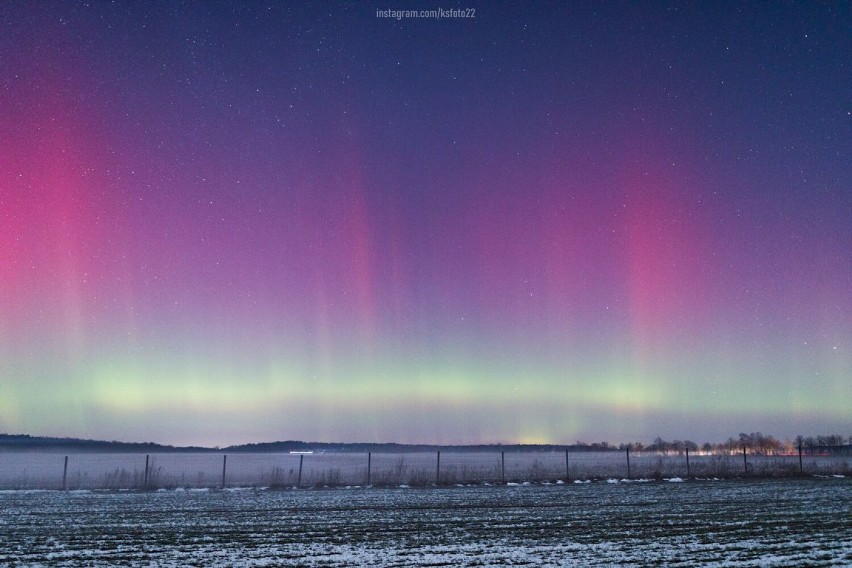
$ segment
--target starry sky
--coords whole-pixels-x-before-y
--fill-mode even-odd
[[[852,432],[852,11],[847,3],[464,3],[457,6],[416,3],[41,2],[2,1],[0,12],[0,432],[209,445],[278,440],[456,443],[559,443],[666,439],[719,440],[757,430],[780,436]],[[381,18],[378,9],[474,8],[472,18]]]

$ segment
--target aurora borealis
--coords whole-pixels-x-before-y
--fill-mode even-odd
[[[717,441],[739,432],[852,434],[852,74],[852,11],[847,3],[765,4],[592,3],[478,4],[473,19],[376,18],[376,9],[415,9],[420,4],[318,3],[38,3],[0,2],[0,431],[183,444],[224,444],[288,439],[444,443],[623,441],[669,438]]]

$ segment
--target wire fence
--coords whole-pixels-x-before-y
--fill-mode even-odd
[[[689,453],[667,454],[629,451],[583,452],[498,451],[491,452],[447,451],[399,453],[242,453],[226,454],[204,453],[86,453],[0,452],[0,489],[104,489],[111,490],[189,488],[245,487],[299,488],[355,486],[429,486],[433,485],[556,482],[599,479],[723,478],[728,477],[774,477],[804,475],[852,475],[852,456],[827,449],[808,448],[792,455],[765,455],[753,453],[744,448],[739,452],[720,454]]]

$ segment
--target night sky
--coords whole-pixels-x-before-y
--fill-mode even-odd
[[[0,432],[210,445],[285,439],[446,443],[625,441],[671,438],[717,441],[755,430],[779,436],[852,432],[852,8],[845,2],[426,4],[320,3],[12,2],[0,1]],[[475,8],[474,18],[379,18],[377,9]]]

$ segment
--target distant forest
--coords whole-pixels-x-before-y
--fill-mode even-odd
[[[666,441],[659,437],[649,444],[636,442],[614,445],[606,442],[534,445],[530,444],[428,445],[385,443],[336,443],[293,441],[283,441],[237,445],[223,448],[163,445],[150,442],[142,443],[34,436],[19,434],[0,434],[0,451],[56,451],[146,453],[186,452],[227,453],[254,452],[259,453],[310,452],[323,453],[360,452],[393,453],[435,451],[477,452],[494,451],[562,451],[589,452],[626,451],[680,454],[686,452],[716,454],[740,452],[745,448],[749,453],[769,455],[794,453],[800,448],[809,452],[818,452],[852,454],[852,438],[839,435],[799,436],[793,440],[780,440],[770,435],[755,433],[742,433],[723,442],[698,444],[689,440],[678,440]]]
[[[677,440],[667,441],[658,437],[650,444],[646,445],[640,442],[619,445],[619,449],[630,449],[637,452],[684,453],[687,449],[691,452],[701,452],[709,454],[721,454],[742,451],[743,447],[751,453],[767,455],[784,454],[792,454],[800,448],[807,449],[836,450],[852,450],[852,437],[847,438],[841,435],[798,436],[792,440],[780,440],[770,435],[765,435],[760,432],[740,433],[738,437],[730,437],[727,441],[716,443],[704,443],[700,446],[696,443],[689,440]]]

